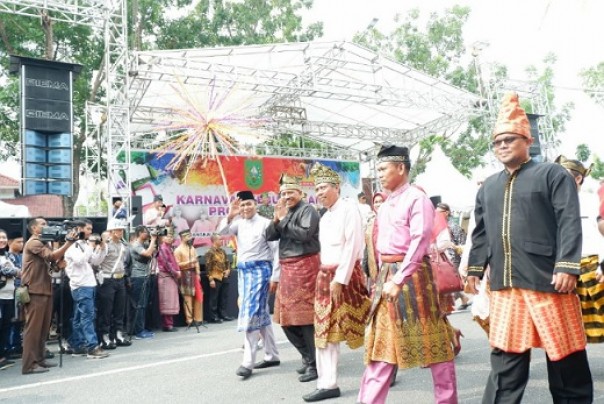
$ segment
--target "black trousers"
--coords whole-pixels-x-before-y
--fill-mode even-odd
[[[282,328],[287,338],[302,356],[303,363],[308,365],[309,368],[316,369],[316,355],[314,337],[314,325],[306,325],[302,326],[283,326]]]
[[[215,286],[213,289],[211,286],[208,289],[208,298],[209,308],[208,306],[209,315],[208,320],[213,321],[218,319],[223,316],[219,314],[219,298],[221,294],[221,290],[225,287],[224,286],[228,287],[228,285],[223,286],[223,282],[218,280],[214,280]]]
[[[230,286],[230,277],[225,277],[221,282],[221,286],[218,295],[218,303],[217,310],[219,317],[224,319],[228,317],[228,298]]]
[[[549,388],[554,404],[587,404],[593,402],[593,383],[586,352],[582,350],[574,353],[558,361],[551,361],[547,356],[547,364]],[[528,381],[531,351],[518,354],[505,352],[496,348],[491,351],[491,372],[489,376],[483,398],[483,404],[500,403],[521,403],[525,388]]]
[[[109,334],[111,338],[115,338],[116,331],[125,331],[124,324],[124,316],[126,304],[126,291],[124,278],[118,279],[109,278],[104,280],[102,284],[97,289],[98,330],[100,335]]]

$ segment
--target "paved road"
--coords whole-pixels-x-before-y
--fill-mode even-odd
[[[170,401],[177,403],[303,403],[301,396],[315,389],[315,383],[298,383],[295,369],[300,363],[298,354],[286,340],[279,327],[275,328],[282,361],[281,367],[256,371],[248,380],[242,381],[234,374],[242,358],[242,334],[235,332],[233,322],[203,327],[198,335],[194,329],[174,333],[159,333],[153,340],[135,341],[133,346],[113,351],[109,358],[102,360],[65,357],[63,368],[55,368],[46,374],[21,376],[18,365],[0,372],[0,402],[5,403],[165,403]],[[460,403],[479,403],[489,369],[488,358],[489,350],[485,334],[471,319],[469,311],[451,315],[451,321],[464,331],[463,348],[456,361]],[[432,403],[431,373],[426,369],[412,369],[399,372],[397,383],[391,390],[388,402]],[[363,367],[361,350],[352,351],[342,348],[339,383],[344,396],[326,403],[355,403]],[[525,396],[525,403],[546,403],[551,401],[547,387],[544,352],[535,349],[531,370],[531,378]],[[604,345],[591,345],[588,349],[596,391],[596,402],[604,403]]]

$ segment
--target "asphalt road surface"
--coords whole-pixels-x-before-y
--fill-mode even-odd
[[[287,341],[279,326],[275,327],[281,359],[281,367],[254,371],[249,379],[243,381],[234,374],[242,358],[243,335],[235,331],[235,322],[230,322],[217,325],[210,325],[198,334],[195,329],[181,329],[175,333],[158,332],[153,340],[134,341],[132,346],[111,351],[111,357],[100,360],[64,356],[63,366],[41,375],[21,375],[20,360],[14,366],[0,372],[0,403],[167,403],[303,403],[301,396],[315,389],[315,382],[299,383],[295,370],[300,364],[299,354]],[[451,314],[452,323],[463,330],[462,350],[456,361],[459,403],[479,403],[489,369],[489,348],[485,333],[472,320],[469,312]],[[433,403],[431,372],[427,369],[411,369],[399,372],[396,384],[390,391],[388,402]],[[342,346],[339,368],[339,385],[342,391],[341,398],[324,401],[328,403],[355,403],[363,370],[362,349],[352,351]],[[548,389],[545,356],[542,350],[534,350],[529,383],[524,398],[525,403],[547,403],[552,401]],[[604,403],[604,345],[589,345],[588,353],[595,386],[595,402]],[[57,348],[57,344],[48,346],[54,352]]]

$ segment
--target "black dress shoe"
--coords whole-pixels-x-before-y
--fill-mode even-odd
[[[166,332],[177,332],[178,330],[177,328],[171,327],[167,327],[163,328],[163,331]]]
[[[132,344],[132,342],[124,338],[125,339],[116,339],[115,344],[116,346],[120,347],[124,347],[131,346]]]
[[[111,341],[108,343],[107,344],[104,340],[101,344],[101,349],[106,350],[111,350],[116,349],[116,344],[112,341]]]
[[[311,368],[309,367],[306,372],[306,373],[300,376],[299,379],[300,382],[307,382],[315,380],[319,379],[318,378],[318,376],[316,368]]]
[[[340,397],[341,393],[339,387],[334,389],[317,389],[313,392],[303,396],[303,400],[307,402],[313,402],[320,401],[326,399]]]
[[[233,321],[234,319],[233,317],[225,316],[226,317],[221,317],[221,320],[229,322],[227,321]]]
[[[305,374],[309,366],[307,364],[303,364],[302,366],[296,369],[296,372],[301,375]]]
[[[213,323],[220,324],[223,322],[220,318],[214,318],[216,319],[212,319],[208,320],[209,323]]]
[[[58,365],[57,363],[53,362],[44,361],[40,363],[39,362],[39,366],[43,367],[44,368],[50,368],[57,367]]]
[[[237,369],[236,374],[244,379],[246,379],[251,376],[252,372],[252,369],[249,369],[243,366],[241,366]]]
[[[279,366],[281,361],[277,360],[268,361],[265,360],[261,362],[256,364],[254,367],[254,369],[261,369]]]

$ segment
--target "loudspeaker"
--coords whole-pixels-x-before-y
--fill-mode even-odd
[[[138,226],[143,224],[142,196],[139,195],[135,196],[131,196],[131,200],[130,213],[133,218],[131,225],[134,228]]]
[[[526,114],[530,124],[530,131],[533,138],[533,143],[530,147],[529,152],[530,157],[534,157],[542,155],[540,140],[540,136],[538,124],[538,119],[543,115],[533,114]]]

